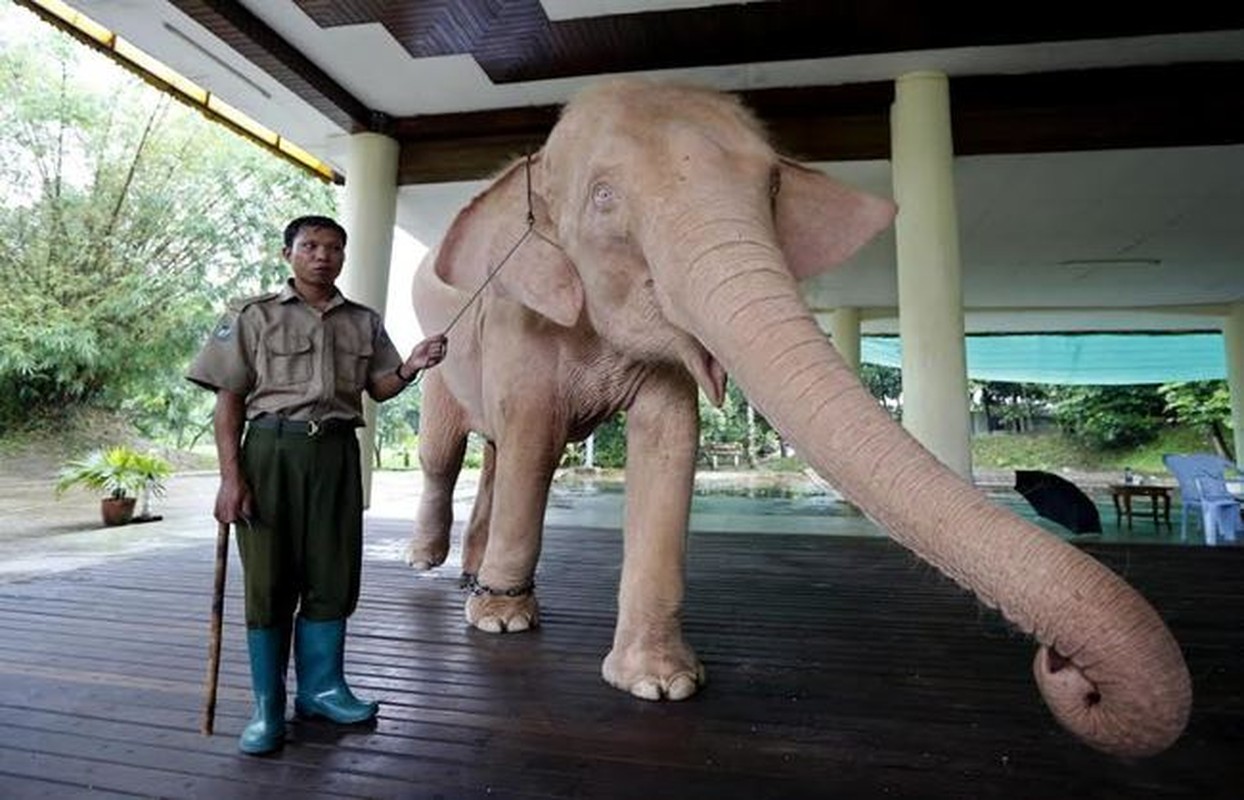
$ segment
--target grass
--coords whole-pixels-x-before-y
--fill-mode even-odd
[[[1167,452],[1214,452],[1212,443],[1204,430],[1181,427],[1165,428],[1157,440],[1135,449],[1104,451],[1081,447],[1059,433],[977,435],[972,440],[973,467],[986,470],[1037,469],[1050,471],[1071,470],[1120,473],[1128,466],[1138,473],[1157,476],[1167,472],[1160,458]],[[115,415],[86,411],[18,431],[8,431],[0,436],[0,466],[16,472],[52,473],[64,461],[100,446],[126,444],[144,449],[151,446]],[[209,440],[190,451],[177,453],[156,447],[180,469],[215,469],[215,446]],[[411,442],[384,449],[381,469],[418,470],[417,443]],[[758,467],[764,472],[801,472],[806,465],[797,458],[771,459]],[[474,462],[467,466],[478,466],[478,451]]]
[[[1157,476],[1168,473],[1161,459],[1163,454],[1175,452],[1213,452],[1213,445],[1205,432],[1187,427],[1165,429],[1158,439],[1139,448],[1108,451],[1083,448],[1058,432],[1033,434],[992,434],[975,436],[972,441],[973,466],[982,469],[1035,469],[1054,471],[1066,469],[1096,472],[1122,472],[1126,466],[1138,473]],[[418,470],[417,441],[404,446],[394,446],[383,451],[381,468],[388,470]],[[807,465],[798,458],[774,458],[759,464],[758,469],[765,473],[801,472]],[[468,467],[479,467],[479,461],[477,453],[474,460],[468,458]]]
[[[1068,468],[1090,471],[1122,471],[1126,466],[1141,474],[1161,475],[1167,472],[1161,459],[1164,454],[1178,452],[1213,452],[1213,445],[1205,432],[1185,427],[1173,427],[1163,431],[1158,439],[1139,447],[1119,450],[1094,450],[1081,447],[1060,433],[1020,434],[995,434],[976,436],[972,442],[973,462],[976,467],[987,469],[1037,469],[1050,471]]]
[[[5,431],[0,438],[0,456],[15,457],[37,454],[56,459],[79,455],[86,451],[117,443],[129,443],[135,436],[131,428],[113,414],[87,409],[78,410],[50,419],[32,420],[22,427]]]
[[[124,445],[141,452],[154,451],[171,462],[176,470],[216,469],[215,447],[210,442],[193,450],[178,451],[145,439],[119,414],[91,409],[75,409],[54,419],[32,421],[18,429],[4,430],[0,436],[0,473],[32,477],[53,475],[68,460],[81,457],[96,449]]]

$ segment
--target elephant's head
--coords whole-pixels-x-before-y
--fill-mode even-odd
[[[891,222],[893,207],[775,155],[756,122],[734,99],[712,92],[627,81],[594,86],[569,104],[531,171],[532,208],[543,236],[499,276],[504,290],[560,324],[573,324],[585,314],[589,324],[621,351],[644,358],[682,362],[710,397],[720,399],[726,372],[807,461],[898,540],[1040,641],[1034,669],[1039,687],[1059,721],[1093,746],[1112,753],[1138,755],[1159,752],[1179,737],[1192,701],[1189,677],[1179,647],[1151,606],[1114,573],[1051,534],[990,503],[983,494],[949,470],[888,417],[829,344],[800,297],[797,281],[844,259]],[[524,202],[521,177],[513,193]]]

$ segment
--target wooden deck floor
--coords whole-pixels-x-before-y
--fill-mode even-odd
[[[695,534],[692,538],[685,632],[709,668],[709,684],[694,700],[646,704],[607,687],[599,677],[599,662],[610,645],[620,550],[617,532],[551,528],[538,577],[544,626],[536,632],[496,637],[466,628],[453,571],[418,578],[395,558],[368,558],[362,604],[351,625],[348,670],[356,691],[384,701],[375,729],[347,730],[294,721],[283,753],[262,759],[239,756],[234,742],[250,710],[236,559],[232,566],[217,734],[209,739],[197,734],[210,582],[210,543],[24,582],[0,584],[0,798],[149,797],[639,798],[810,798],[814,797],[1041,798],[1244,797],[1244,548],[1095,545],[1088,548],[1147,594],[1184,645],[1197,690],[1190,730],[1168,753],[1135,764],[1098,754],[1072,740],[1051,720],[1028,674],[1033,647],[997,617],[892,543],[883,540],[772,534]],[[406,523],[378,520],[367,526],[372,553],[395,552]]]

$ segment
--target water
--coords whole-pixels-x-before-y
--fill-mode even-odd
[[[751,533],[789,533],[878,537],[886,534],[825,484],[798,473],[737,473],[704,471],[697,474],[689,527],[694,532]],[[571,471],[560,474],[551,489],[544,522],[554,526],[620,529],[623,523],[624,491],[621,475]],[[1174,531],[1163,525],[1155,528],[1151,520],[1138,514],[1131,530],[1116,524],[1114,511],[1108,500],[1097,502],[1104,532],[1077,536],[1059,524],[1037,516],[1030,505],[1009,486],[994,485],[984,487],[992,501],[1051,533],[1072,541],[1123,541],[1131,543],[1205,544],[1197,526],[1190,524],[1187,539],[1180,536],[1177,508],[1174,512]],[[373,492],[372,516],[411,519],[417,506],[418,476],[410,473],[378,473]],[[455,492],[454,516],[460,523],[469,517],[478,483],[476,472],[465,472]]]
[[[853,536],[886,536],[884,531],[831,490],[810,481],[776,484],[742,476],[711,475],[699,475],[692,503],[689,530],[700,532],[793,533]],[[1173,530],[1137,514],[1131,530],[1116,524],[1113,506],[1098,504],[1103,532],[1077,535],[1057,523],[1039,516],[1024,499],[1009,488],[991,487],[987,490],[991,501],[1054,535],[1073,541],[1124,541],[1134,543],[1204,544],[1198,532],[1190,531],[1186,540],[1180,536],[1177,516]],[[548,525],[617,529],[623,525],[624,489],[620,483],[585,481],[556,482],[551,490],[545,520]]]
[[[808,533],[877,536],[884,535],[874,524],[836,496],[808,487],[741,485],[737,483],[702,486],[693,494],[689,527],[691,531],[712,532],[737,532]],[[622,526],[625,497],[623,487],[617,483],[577,482],[553,484],[545,518],[547,525],[557,525],[616,529]]]

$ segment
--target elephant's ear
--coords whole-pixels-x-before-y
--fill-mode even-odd
[[[847,186],[832,179],[820,172],[783,158],[780,162],[780,183],[775,202],[775,223],[779,244],[797,281],[814,276],[844,261],[891,223],[897,210],[894,203]]]
[[[499,293],[563,326],[570,327],[577,322],[584,304],[583,288],[574,265],[555,241],[555,229],[538,186],[529,186],[528,180],[536,181],[541,172],[536,167],[540,158],[538,154],[531,157],[530,170],[525,158],[511,165],[456,218],[441,247],[437,270],[447,282],[471,293],[486,281],[489,272],[496,270],[491,286]],[[535,222],[528,233],[528,212]]]
[[[496,283],[501,293],[564,327],[571,327],[578,321],[584,302],[583,289],[575,267],[555,239],[556,234],[538,181],[544,170],[537,169],[542,155],[536,154],[529,159],[519,160],[496,185],[513,217],[522,221],[523,226],[512,240],[516,243],[526,234],[524,239],[497,274]],[[530,221],[533,226],[528,234],[525,228]]]
[[[497,275],[497,284],[502,293],[562,326],[571,327],[577,322],[584,304],[583,288],[575,267],[554,238],[556,234],[543,199],[533,192],[532,200],[533,228]]]

